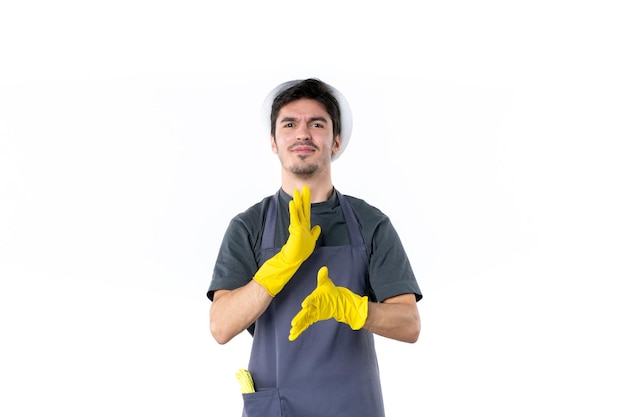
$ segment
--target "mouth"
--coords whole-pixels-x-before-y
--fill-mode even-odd
[[[290,150],[291,152],[297,155],[309,155],[315,152],[316,150],[313,146],[301,145],[295,145],[297,146],[293,146]]]

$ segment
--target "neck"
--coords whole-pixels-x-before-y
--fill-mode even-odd
[[[312,178],[308,179],[304,178],[286,178],[283,175],[282,184],[282,189],[292,197],[295,189],[302,190],[303,186],[309,186],[311,198],[311,203],[316,203],[326,201],[331,197],[334,189],[332,182],[329,178],[325,180],[316,179]]]

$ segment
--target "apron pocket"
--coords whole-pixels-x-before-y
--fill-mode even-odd
[[[244,410],[243,417],[281,417],[282,415],[280,405],[280,401],[277,389],[270,389],[247,394],[243,394]]]

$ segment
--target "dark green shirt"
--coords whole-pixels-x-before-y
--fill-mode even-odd
[[[387,216],[361,199],[345,196],[353,210],[359,224],[366,247],[369,264],[370,301],[381,301],[400,294],[414,293],[418,302],[422,296],[407,256],[398,235]],[[229,224],[220,248],[207,296],[212,300],[214,291],[221,289],[235,289],[245,285],[250,281],[260,266],[261,241],[270,196],[234,217]],[[329,200],[311,205],[311,225],[321,225],[321,234],[317,242],[317,247],[351,245],[346,224],[336,193],[335,192]],[[288,239],[289,215],[288,203],[292,198],[281,189],[279,197],[275,247],[282,247]]]

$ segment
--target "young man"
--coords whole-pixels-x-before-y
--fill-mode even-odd
[[[244,416],[309,416],[376,417],[385,416],[373,334],[411,343],[417,342],[421,326],[416,303],[422,296],[401,242],[387,216],[361,199],[343,195],[334,188],[331,177],[331,163],[346,147],[351,129],[350,110],[343,96],[332,87],[316,79],[289,81],[280,85],[270,93],[271,148],[280,161],[282,184],[277,193],[254,205],[231,221],[219,252],[208,294],[212,302],[210,314],[211,332],[218,343],[224,344],[246,329],[254,336],[249,366],[256,392],[244,394]]]

